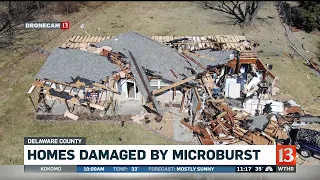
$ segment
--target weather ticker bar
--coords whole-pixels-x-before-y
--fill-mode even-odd
[[[139,165],[135,166],[131,165],[130,166],[126,166],[100,165],[95,166],[91,165],[60,165],[49,166],[41,165],[24,165],[24,172],[37,173],[282,173],[280,172],[289,173],[296,173],[296,166],[287,166],[265,165],[217,165],[207,166],[209,165],[201,166],[195,166],[187,165],[189,166],[173,165],[164,166],[162,165]]]

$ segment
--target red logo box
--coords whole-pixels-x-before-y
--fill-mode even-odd
[[[276,148],[276,165],[296,165],[296,146],[294,145],[277,145]]]
[[[70,22],[66,21],[65,22],[61,22],[60,24],[60,28],[63,30],[68,30],[70,27]]]

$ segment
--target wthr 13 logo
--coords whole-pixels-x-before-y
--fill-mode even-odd
[[[276,148],[276,165],[296,165],[296,146],[294,145],[277,145]]]

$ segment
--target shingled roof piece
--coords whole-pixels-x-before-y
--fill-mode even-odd
[[[144,36],[134,32],[130,32],[126,33],[123,33],[113,38],[94,44],[98,47],[107,46],[111,46],[114,52],[119,52],[123,53],[127,57],[129,57],[128,50],[132,53],[138,63],[140,63],[143,68],[152,72],[153,75],[162,77],[162,79],[172,82],[179,81],[192,75],[190,71],[184,68],[187,67],[191,67],[192,65],[174,49],[166,45],[158,43],[145,37]],[[178,79],[172,74],[171,69],[177,74]],[[124,58],[124,60],[131,61],[129,58]]]
[[[75,49],[67,49],[57,48],[53,50],[53,51],[38,73],[35,78],[38,79],[48,79],[55,80],[61,82],[72,83],[75,78],[79,77],[87,79],[93,81],[98,82],[102,79],[106,78],[108,76],[112,75],[113,72],[119,70],[118,66],[109,62],[107,58],[94,53]]]

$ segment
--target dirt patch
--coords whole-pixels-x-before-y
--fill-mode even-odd
[[[96,115],[82,114],[78,114],[76,115],[80,118],[76,121],[120,121],[118,122],[125,121],[132,121],[131,116],[132,115],[126,115],[120,116],[122,115],[110,116],[103,116],[103,117]],[[65,117],[62,115],[37,115],[36,118],[38,120],[51,120],[66,121],[70,121],[70,118],[66,117]]]
[[[159,134],[163,135],[164,136],[169,138],[173,138],[174,129],[172,117],[172,114],[168,113],[165,113],[161,121],[160,122],[152,121],[145,126],[147,126],[151,129],[152,129]]]

